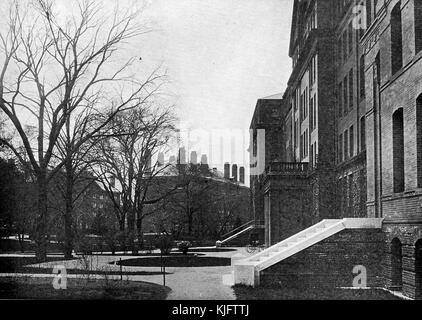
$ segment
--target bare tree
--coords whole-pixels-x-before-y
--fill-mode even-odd
[[[99,176],[114,205],[121,232],[125,232],[125,224],[127,220],[128,232],[132,246],[132,252],[137,250],[133,247],[136,231],[139,240],[142,241],[142,220],[152,213],[144,211],[144,205],[155,203],[160,201],[177,188],[158,192],[154,188],[152,194],[148,191],[155,182],[155,178],[164,172],[168,166],[151,163],[157,153],[165,148],[174,130],[174,118],[170,109],[163,109],[152,106],[138,106],[140,107],[121,114],[113,120],[111,133],[109,137],[104,139],[99,143],[101,155],[101,159],[98,169]]]
[[[38,212],[36,232],[37,256],[39,260],[46,260],[48,224],[47,195],[48,185],[52,178],[80,151],[81,147],[97,135],[103,135],[109,122],[119,113],[148,100],[160,87],[155,83],[162,78],[155,69],[146,79],[140,80],[130,73],[138,59],[130,58],[117,66],[113,61],[124,49],[124,44],[129,40],[143,33],[144,29],[135,22],[138,13],[126,12],[122,14],[116,9],[109,17],[95,0],[78,3],[78,10],[66,19],[59,18],[55,13],[52,1],[43,0],[31,1],[30,14],[24,11],[22,2],[15,0],[10,7],[8,29],[0,33],[0,48],[3,53],[0,72],[0,109],[6,114],[8,121],[17,132],[18,138],[13,141],[2,139],[1,143],[8,147],[20,161],[26,167],[34,173],[38,191]],[[87,108],[91,108],[90,114],[97,119],[94,126],[87,126],[85,132],[72,140],[64,157],[55,159],[54,153],[63,130],[75,128],[74,119]],[[27,124],[35,129],[35,138],[26,130]]]

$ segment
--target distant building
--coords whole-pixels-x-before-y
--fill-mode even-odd
[[[224,166],[224,177],[225,179],[229,179],[230,177],[230,163],[225,163]]]
[[[178,163],[181,164],[187,164],[186,157],[186,151],[185,147],[181,147],[180,149],[179,147],[178,158]]]
[[[197,156],[197,152],[196,151],[192,151],[190,157],[190,163],[196,165],[198,162]]]
[[[159,166],[163,166],[165,163],[164,153],[162,152],[161,152],[158,154],[157,163]]]

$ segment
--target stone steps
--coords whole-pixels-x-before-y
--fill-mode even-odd
[[[342,219],[324,220],[313,226],[296,234],[289,238],[274,245],[267,249],[248,258],[238,261],[234,264],[235,284],[241,284],[255,286],[259,284],[259,272],[319,242],[345,229],[374,228],[381,228],[382,219],[365,219]]]

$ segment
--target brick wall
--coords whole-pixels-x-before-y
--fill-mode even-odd
[[[387,220],[383,227],[383,231],[386,236],[384,245],[384,249],[382,274],[384,286],[388,288],[392,285],[392,259],[391,244],[394,239],[398,239],[402,246],[402,290],[403,294],[411,298],[421,298],[422,288],[421,278],[417,277],[415,265],[416,261],[415,252],[415,246],[418,240],[422,238],[422,234],[421,223],[409,224],[411,223],[398,223],[390,222]]]
[[[308,248],[289,258],[261,272],[261,286],[267,286],[280,285],[284,286],[317,287],[321,288],[328,287],[352,287],[354,277],[353,268],[358,265],[362,265],[366,267],[367,271],[367,285],[373,287],[381,286],[383,282],[381,264],[381,259],[384,249],[384,235],[381,230],[367,230],[345,230]]]
[[[308,179],[303,177],[277,175],[267,177],[266,188],[269,192],[267,193],[268,201],[270,208],[267,212],[266,220],[267,232],[271,232],[271,237],[266,239],[271,239],[271,244],[274,244],[285,239],[298,232],[312,225],[313,221],[311,217],[311,199]]]

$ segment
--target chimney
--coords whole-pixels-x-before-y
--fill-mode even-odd
[[[226,179],[230,179],[230,163],[225,163],[224,168],[224,178]]]
[[[203,174],[206,174],[208,172],[209,168],[208,164],[207,157],[206,155],[202,155],[201,160],[200,169]]]
[[[241,184],[245,184],[245,167],[241,166],[243,167],[240,167],[239,172],[239,179]]]
[[[203,154],[205,155],[202,155],[201,160],[201,164],[203,165],[207,165],[208,164],[207,155]]]
[[[233,164],[232,169],[232,175],[234,182],[237,182],[238,180],[238,168],[237,164]]]
[[[198,162],[197,157],[197,153],[196,151],[192,151],[190,157],[190,163],[194,165],[196,165]]]
[[[182,164],[183,165],[187,163],[186,160],[186,151],[184,147],[181,147],[180,149],[179,147],[178,163],[178,164]]]

